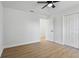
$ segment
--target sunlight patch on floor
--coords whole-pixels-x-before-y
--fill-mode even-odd
[[[48,42],[45,36],[42,36],[40,39],[40,44],[41,46],[45,46],[47,43]]]

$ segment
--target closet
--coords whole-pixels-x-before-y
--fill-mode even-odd
[[[64,15],[63,20],[63,41],[64,45],[73,46],[71,47],[79,48],[79,14],[77,13],[73,13],[75,14]]]

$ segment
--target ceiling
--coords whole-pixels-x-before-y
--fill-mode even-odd
[[[30,12],[28,11],[33,10],[34,12],[35,13],[45,15],[53,15],[57,14],[62,13],[65,11],[72,9],[75,7],[75,8],[79,6],[79,1],[63,1],[56,3],[55,2],[56,8],[47,7],[43,9],[40,9],[46,4],[39,4],[35,1],[4,1],[2,2],[4,7],[9,8],[11,8],[21,10],[26,12]]]

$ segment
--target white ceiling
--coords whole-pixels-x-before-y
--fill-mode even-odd
[[[63,14],[63,12],[74,8],[74,7],[78,7],[79,5],[79,1],[63,1],[56,3],[55,2],[56,8],[47,7],[44,9],[40,9],[46,4],[39,4],[35,1],[4,1],[2,2],[4,7],[8,8],[12,8],[20,10],[27,12],[31,11],[29,10],[34,10],[35,13],[46,15],[51,15],[58,14],[62,12]]]

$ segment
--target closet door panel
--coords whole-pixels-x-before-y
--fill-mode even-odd
[[[74,47],[78,48],[78,44],[79,42],[78,41],[79,37],[78,39],[79,33],[78,35],[79,32],[79,28],[78,30],[79,26],[78,27],[79,23],[79,17],[78,19],[79,15],[79,14],[74,14]]]
[[[79,14],[71,14],[73,15],[68,15],[64,16],[65,20],[64,18],[64,34],[65,32],[64,36],[64,40],[63,40],[65,45],[68,45],[74,47],[79,48]]]
[[[74,31],[74,26],[75,28],[74,23],[74,15],[69,15],[70,17],[69,21],[70,19],[70,23],[69,28],[70,28],[69,32],[71,34],[69,34],[70,36],[69,41],[70,39],[69,43],[70,41],[70,46],[74,47],[74,38],[75,40]]]
[[[69,21],[70,17],[71,16],[65,16],[64,21],[64,29],[65,27],[64,31],[65,35],[64,34],[65,39],[64,37],[64,43],[65,45],[69,45],[70,47],[70,30],[69,32],[70,28],[70,19]]]
[[[70,42],[70,32],[69,34],[70,27],[70,23],[69,16],[67,16],[66,21],[66,38],[65,42],[67,43],[64,44],[68,45],[72,44]]]

